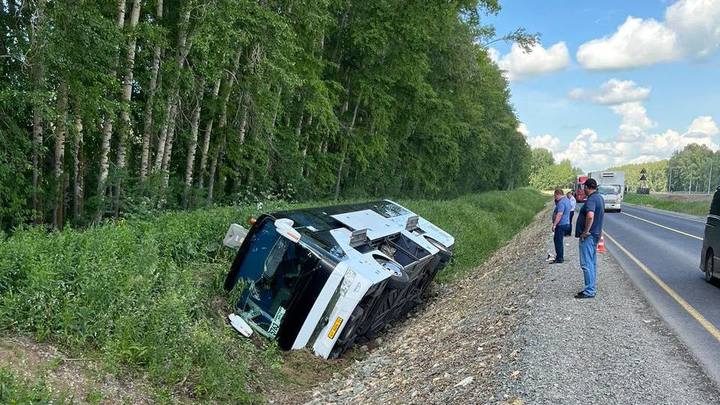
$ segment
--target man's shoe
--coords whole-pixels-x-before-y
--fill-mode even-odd
[[[580,292],[574,296],[574,298],[579,299],[585,299],[594,298],[594,296],[587,295],[586,293],[582,292]]]
[[[564,261],[560,261],[554,260],[549,263],[551,264],[560,264],[564,263]]]

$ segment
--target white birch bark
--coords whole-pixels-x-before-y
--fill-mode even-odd
[[[128,137],[132,130],[129,110],[132,93],[133,72],[136,49],[137,37],[134,31],[138,23],[140,14],[141,4],[141,0],[133,0],[133,5],[129,21],[130,37],[128,41],[126,61],[126,69],[123,81],[121,116],[121,121],[117,154],[117,167],[119,174],[115,186],[113,198],[113,205],[116,219],[119,215],[123,172],[126,166],[126,145]]]
[[[188,148],[186,160],[185,187],[183,197],[183,206],[187,208],[189,201],[189,194],[193,180],[194,162],[197,148],[199,124],[202,101],[205,88],[205,82],[204,78],[200,78],[197,88],[197,96],[195,106],[192,112],[190,138],[188,144]]]
[[[105,210],[105,197],[107,182],[109,171],[109,154],[111,141],[113,130],[114,114],[110,113],[104,120],[102,131],[99,171],[97,189],[98,206],[95,215],[95,223],[101,220]],[[117,15],[116,22],[118,31],[122,31],[125,19],[125,10],[126,4],[125,0],[118,0],[117,7]],[[118,58],[116,58],[111,75],[116,77],[117,71],[117,66]]]
[[[156,45],[154,49],[150,80],[148,91],[148,97],[144,111],[142,147],[141,157],[140,176],[141,180],[145,179],[148,173],[150,158],[150,142],[153,119],[153,111],[154,99],[158,81],[158,76],[161,60],[161,49],[160,45]],[[158,23],[162,20],[163,14],[163,0],[157,0],[156,19]]]

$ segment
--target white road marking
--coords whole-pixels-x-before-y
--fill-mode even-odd
[[[625,212],[622,212],[622,214],[631,217],[648,223],[686,236],[699,240],[703,241],[703,238],[669,227],[657,223]]]
[[[710,322],[696,309],[665,283],[653,272],[645,265],[641,262],[625,248],[621,245],[610,235],[606,231],[602,233],[642,270],[661,288],[672,298],[710,334],[720,343],[720,331]]]

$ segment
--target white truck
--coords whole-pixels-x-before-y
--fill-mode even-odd
[[[595,179],[598,183],[598,192],[602,195],[605,202],[605,211],[615,211],[620,212],[622,208],[621,205],[624,197],[625,185],[625,176],[624,172],[616,171],[601,171],[599,172],[592,172],[588,174],[589,177]]]
[[[229,315],[230,323],[241,334],[248,336],[254,332],[277,341],[280,348],[286,350],[309,348],[317,355],[325,358],[337,356],[355,343],[372,339],[382,332],[390,322],[400,319],[413,307],[419,303],[434,277],[451,259],[454,237],[408,209],[388,200],[367,203],[296,210],[264,214],[258,218],[247,233],[236,224],[232,225],[225,239],[225,245],[240,247],[225,281],[225,290],[238,292],[235,313]]]

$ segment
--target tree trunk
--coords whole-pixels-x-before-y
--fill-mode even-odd
[[[130,17],[129,28],[130,29],[126,60],[126,70],[123,81],[121,116],[120,135],[117,154],[117,167],[118,173],[113,198],[113,205],[115,218],[119,218],[122,181],[127,160],[126,153],[126,145],[128,136],[132,131],[129,111],[132,92],[133,73],[135,56],[137,39],[137,35],[134,31],[138,23],[140,14],[141,4],[141,0],[133,0],[133,6]]]
[[[190,137],[187,154],[185,180],[185,187],[183,197],[183,204],[184,208],[187,208],[189,204],[189,195],[193,180],[193,175],[195,156],[197,148],[198,132],[202,101],[205,88],[205,79],[201,78],[199,81],[196,101],[191,120],[191,128]]]
[[[62,229],[64,222],[65,189],[64,170],[65,138],[66,140],[67,127],[66,123],[67,119],[68,93],[67,83],[63,81],[60,85],[58,92],[58,114],[55,126],[54,181],[55,179],[55,201],[53,211],[53,226],[57,229]]]
[[[187,31],[191,10],[188,6],[182,16],[178,37],[178,46],[176,58],[177,66],[177,70],[172,85],[173,89],[168,99],[167,112],[166,118],[161,132],[161,136],[158,142],[157,154],[154,167],[155,171],[164,170],[168,164],[164,161],[169,159],[172,147],[172,142],[174,134],[175,120],[180,100],[179,89],[180,71],[183,67],[189,48],[187,41]]]
[[[166,142],[166,146],[163,157],[161,169],[163,173],[163,190],[166,190],[169,184],[169,165],[171,160],[175,131],[176,133],[176,120],[178,111],[181,107],[181,101],[179,100],[173,104],[170,114],[170,120],[168,132],[168,136]]]
[[[305,166],[307,157],[309,142],[310,144],[310,137],[308,133],[304,138],[302,144],[302,151],[301,155],[302,157],[301,161],[300,174],[301,177],[305,176],[307,172]],[[309,115],[305,125],[307,127],[311,127],[313,122],[313,116]]]
[[[201,157],[198,177],[199,181],[199,189],[202,189],[204,185],[204,179],[205,171],[207,164],[207,156],[209,148],[214,121],[214,117],[211,115],[208,120],[204,132],[204,137],[201,149]],[[221,83],[220,77],[215,83],[213,90],[213,104],[215,103],[219,94],[220,87]]]
[[[238,133],[238,140],[240,145],[244,144],[247,127],[249,110],[248,96],[246,92],[242,92],[241,98],[242,106],[242,111],[243,111]]]
[[[220,129],[225,128],[227,121],[227,108],[229,100],[231,94],[236,80],[242,54],[242,50],[238,48],[233,64],[233,71],[228,75],[227,84],[221,105],[221,109],[219,118],[218,127]],[[214,185],[214,174],[217,166],[218,152],[213,156],[213,160],[211,163],[211,172],[208,176],[208,183]],[[203,177],[202,173],[204,173],[206,161],[201,161],[201,171],[199,188],[203,189]],[[225,137],[224,132],[221,143],[224,149]],[[209,148],[210,135],[206,133],[206,137]],[[212,201],[211,191],[209,189],[208,201]]]
[[[82,120],[78,115],[75,119],[75,132],[73,161],[73,215],[75,220],[78,221],[81,217],[83,213],[84,178],[83,173],[84,169],[83,168],[83,127]]]
[[[156,173],[160,171],[162,166],[162,162],[165,154],[165,149],[169,126],[170,120],[169,118],[175,104],[172,97],[170,97],[167,102],[166,111],[167,116],[163,123],[158,140],[157,148],[153,170]]]
[[[107,181],[109,170],[109,154],[113,128],[114,115],[111,111],[105,118],[102,131],[100,162],[97,189],[98,206],[95,216],[95,222],[99,222],[102,218],[105,208],[105,198]],[[126,8],[125,0],[118,0],[117,7],[117,17],[116,22],[118,31],[122,31],[124,24],[125,6]],[[118,57],[116,56],[111,76],[116,76],[117,71]]]
[[[145,179],[148,173],[150,157],[150,141],[153,118],[153,105],[161,59],[161,49],[160,45],[156,45],[154,49],[154,53],[149,86],[148,91],[148,98],[145,106],[144,115],[144,119],[140,174],[141,181]],[[156,19],[158,23],[162,20],[163,14],[163,0],[157,0]]]
[[[358,111],[362,98],[362,91],[361,91],[356,102],[353,112],[352,118],[347,130],[344,143],[340,162],[339,162],[336,180],[335,193],[334,199],[337,201],[339,199],[341,180],[343,168],[347,153],[348,145],[350,141],[356,120]]]
[[[43,136],[43,130],[42,103],[36,100],[33,104],[32,145],[32,195],[33,213],[34,223],[43,223],[43,211],[40,200],[40,179],[41,173],[40,162],[42,158]],[[36,7],[36,14],[35,23],[32,27],[32,50],[38,54],[31,56],[31,72],[33,83],[33,88],[36,92],[40,92],[44,87],[44,64],[40,52],[41,45],[38,37],[45,20],[44,11],[47,0],[38,0]]]
[[[211,204],[213,200],[214,187],[216,170],[217,170],[218,162],[221,161],[224,154],[225,143],[226,141],[226,136],[223,134],[222,138],[215,155],[213,157],[211,164],[208,182],[208,193],[207,200],[208,204]]]

